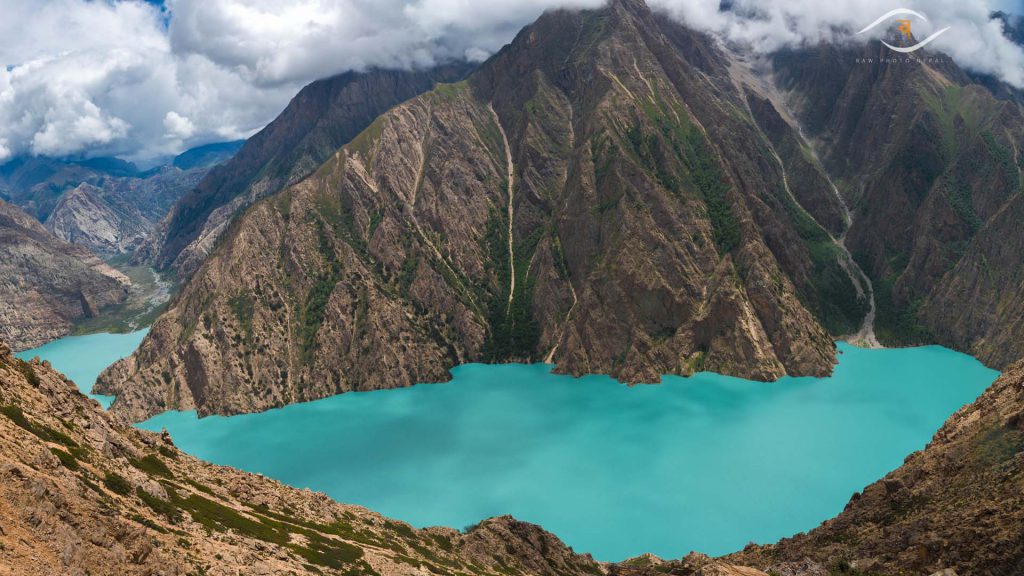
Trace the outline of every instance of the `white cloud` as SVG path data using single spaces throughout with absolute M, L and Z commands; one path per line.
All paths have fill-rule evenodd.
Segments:
M 4 157 L 19 154 L 73 155 L 115 154 L 143 162 L 205 142 L 246 137 L 272 120 L 305 83 L 337 73 L 376 66 L 410 68 L 456 59 L 483 60 L 550 5 L 597 6 L 604 0 L 497 0 L 486 4 L 463 0 L 166 0 L 166 9 L 136 0 L 0 0 L 0 140 Z
M 256 85 L 302 82 L 331 73 L 374 66 L 403 68 L 430 65 L 450 59 L 477 58 L 489 54 L 511 39 L 518 30 L 551 6 L 592 7 L 602 5 L 605 0 L 500 0 L 484 2 L 467 0 L 224 0 L 213 2 L 206 0 L 169 0 L 169 7 L 173 15 L 170 27 L 170 38 L 176 52 L 200 54 L 219 65 L 236 70 Z
M 649 0 L 652 5 L 693 26 L 763 52 L 822 41 L 857 41 L 851 35 L 895 7 L 910 8 L 922 13 L 928 18 L 929 22 L 912 21 L 915 35 L 920 38 L 941 27 L 951 26 L 949 31 L 938 37 L 930 47 L 948 54 L 960 65 L 977 71 L 992 73 L 1018 88 L 1024 88 L 1024 49 L 1003 36 L 1001 25 L 989 19 L 990 13 L 1000 7 L 998 2 L 986 0 L 902 0 L 895 4 L 890 0 L 733 0 L 733 9 L 727 12 L 719 11 L 719 0 Z
M 182 139 L 190 137 L 195 131 L 195 127 L 189 118 L 182 116 L 175 111 L 169 111 L 166 115 L 163 122 L 164 126 L 167 131 L 168 136 Z
M 453 59 L 484 60 L 548 7 L 593 7 L 604 3 L 598 0 L 166 0 L 166 9 L 135 0 L 0 0 L 0 139 L 0 161 L 16 154 L 114 154 L 142 161 L 179 152 L 187 146 L 247 136 L 270 121 L 306 82 L 340 72 L 371 67 L 417 67 Z M 889 0 L 735 0 L 732 13 L 719 12 L 719 0 L 649 0 L 654 5 L 693 26 L 764 51 L 816 40 L 842 38 L 892 8 Z M 1024 52 L 1001 36 L 998 25 L 987 21 L 987 0 L 908 0 L 905 5 L 926 12 L 935 23 L 954 27 L 935 44 L 966 66 L 996 73 L 1015 85 L 1024 86 Z

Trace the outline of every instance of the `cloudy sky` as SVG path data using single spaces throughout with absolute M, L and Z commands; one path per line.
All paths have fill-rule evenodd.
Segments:
M 604 0 L 168 0 L 161 2 L 97 0 L 0 0 L 0 163 L 17 155 L 117 155 L 145 163 L 198 144 L 244 138 L 273 119 L 302 86 L 319 77 L 370 66 L 415 67 L 453 59 L 483 60 L 547 8 L 600 6 Z M 649 0 L 650 4 L 691 25 L 763 50 L 831 38 L 837 29 L 859 29 L 893 7 L 911 7 L 928 14 L 933 24 L 954 27 L 934 44 L 953 55 L 962 65 L 996 74 L 1024 88 L 1024 51 L 1003 38 L 1000 27 L 986 18 L 993 8 L 1022 11 L 1022 0 L 734 0 L 743 16 L 718 12 L 718 0 Z

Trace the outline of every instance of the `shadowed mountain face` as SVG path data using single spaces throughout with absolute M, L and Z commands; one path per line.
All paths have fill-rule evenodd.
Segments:
M 53 236 L 36 220 L 16 207 L 0 200 L 0 337 L 18 349 L 32 348 L 69 333 L 73 320 L 96 315 L 104 306 L 123 301 L 128 295 L 129 279 L 105 264 L 85 248 L 69 244 Z
M 1021 324 L 1023 309 L 1018 287 L 1024 272 L 1024 238 L 1018 226 L 1021 205 L 1024 134 L 1024 116 L 1014 100 L 998 99 L 941 56 L 936 64 L 913 64 L 879 61 L 889 56 L 883 47 L 872 45 L 859 50 L 828 47 L 776 55 L 774 62 L 776 76 L 806 133 L 815 140 L 824 164 L 853 208 L 853 223 L 845 242 L 874 282 L 878 306 L 877 333 L 884 342 L 895 344 L 937 342 L 967 351 L 994 367 L 1003 367 L 1024 354 Z M 872 58 L 873 64 L 856 63 L 857 58 Z
M 707 38 L 652 14 L 642 2 L 617 2 L 599 11 L 547 13 L 465 82 L 442 85 L 385 113 L 308 178 L 251 208 L 234 225 L 133 357 L 104 374 L 98 387 L 120 395 L 114 409 L 138 419 L 171 407 L 197 407 L 202 414 L 252 411 L 337 393 L 447 380 L 449 367 L 467 361 L 548 360 L 567 373 L 605 372 L 627 381 L 657 381 L 660 374 L 704 369 L 756 379 L 829 373 L 835 359 L 831 335 L 856 331 L 866 310 L 845 252 L 810 213 L 820 215 L 836 235 L 844 229 L 841 204 L 798 133 L 759 103 L 756 118 L 748 103 L 758 98 L 732 70 L 734 63 Z
M 365 128 L 379 115 L 396 104 L 429 90 L 437 83 L 460 80 L 470 69 L 469 64 L 459 64 L 416 72 L 378 70 L 362 73 L 348 73 L 312 83 L 301 91 L 276 120 L 246 142 L 232 160 L 213 170 L 175 206 L 152 239 L 138 253 L 137 260 L 149 262 L 163 269 L 173 268 L 183 277 L 190 275 L 203 261 L 220 235 L 234 216 L 257 200 L 275 193 L 313 172 L 324 160 Z

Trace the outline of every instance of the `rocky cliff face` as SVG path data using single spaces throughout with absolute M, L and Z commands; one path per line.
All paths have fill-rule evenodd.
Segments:
M 142 176 L 122 177 L 105 177 L 94 180 L 94 184 L 84 182 L 62 193 L 53 209 L 45 221 L 45 226 L 60 238 L 72 243 L 85 246 L 99 254 L 109 256 L 134 253 L 152 233 L 177 200 L 196 185 L 209 169 L 208 165 L 198 164 L 185 170 L 172 165 L 164 166 Z
M 937 341 L 967 351 L 998 368 L 1024 354 L 1015 297 L 1022 268 L 1020 233 L 1014 229 L 1012 214 L 1019 211 L 1024 161 L 1024 115 L 1013 99 L 997 99 L 939 53 L 920 63 L 891 62 L 886 48 L 873 44 L 861 49 L 826 47 L 776 55 L 774 64 L 778 83 L 787 90 L 794 113 L 817 144 L 824 164 L 853 208 L 853 223 L 845 241 L 874 282 L 878 304 L 878 332 L 883 341 L 896 345 Z
M 204 463 L 177 450 L 169 437 L 137 430 L 76 391 L 75 385 L 43 363 L 27 363 L 14 358 L 6 344 L 0 343 L 0 572 L 6 575 L 103 574 L 253 574 L 409 575 L 435 574 L 567 576 L 604 573 L 607 569 L 586 555 L 575 554 L 558 539 L 535 526 L 504 517 L 487 520 L 465 533 L 447 528 L 416 529 L 358 507 L 335 503 L 324 495 L 292 488 L 262 477 Z
M 86 249 L 68 244 L 54 237 L 37 221 L 14 206 L 0 200 L 0 336 L 18 349 L 32 348 L 69 333 L 74 320 L 95 315 L 103 308 L 126 299 L 130 282 L 127 277 L 108 266 Z
M 120 205 L 108 203 L 104 196 L 104 190 L 84 183 L 62 195 L 56 206 L 44 226 L 57 237 L 70 243 L 85 246 L 97 253 L 111 255 L 131 252 L 138 247 L 150 231 L 151 225 L 134 205 Z
M 756 379 L 830 372 L 835 357 L 831 337 L 821 325 L 856 328 L 865 308 L 841 262 L 846 254 L 795 198 L 786 174 L 789 166 L 751 116 L 744 86 L 730 75 L 728 59 L 708 39 L 652 14 L 641 2 L 617 2 L 600 11 L 547 13 L 465 82 L 441 86 L 386 113 L 309 178 L 252 208 L 236 224 L 133 356 L 101 376 L 99 389 L 119 395 L 114 409 L 138 419 L 171 407 L 197 408 L 201 414 L 246 412 L 342 392 L 447 380 L 449 367 L 467 361 L 549 360 L 570 373 L 605 372 L 629 382 L 656 382 L 661 374 L 704 369 Z M 794 176 L 802 195 L 827 214 L 833 192 Z M 788 127 L 778 127 L 776 135 L 794 137 Z
M 56 205 L 63 193 L 83 183 L 99 184 L 105 177 L 118 178 L 135 176 L 138 172 L 134 165 L 114 158 L 100 158 L 84 161 L 65 161 L 58 159 L 43 157 L 23 157 L 11 160 L 0 166 L 0 198 L 18 206 L 40 221 L 45 221 Z
M 358 134 L 378 116 L 396 104 L 429 90 L 438 82 L 460 80 L 469 70 L 469 65 L 452 65 L 419 72 L 379 70 L 362 73 L 349 73 L 312 83 L 301 91 L 276 120 L 246 142 L 232 160 L 215 169 L 178 202 L 154 235 L 138 253 L 137 260 L 165 269 L 172 268 L 182 277 L 190 276 L 205 259 L 219 237 L 237 214 L 257 200 L 277 192 L 310 174 L 341 146 Z

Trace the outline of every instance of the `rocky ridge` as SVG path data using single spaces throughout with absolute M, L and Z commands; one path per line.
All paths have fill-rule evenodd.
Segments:
M 54 235 L 70 243 L 86 246 L 95 253 L 109 255 L 129 253 L 135 250 L 148 235 L 152 226 L 134 205 L 118 205 L 109 203 L 104 197 L 104 190 L 83 182 L 75 188 L 63 194 L 44 225 Z
M 103 262 L 83 247 L 71 245 L 51 235 L 39 222 L 13 205 L 0 201 L 0 336 L 18 349 L 31 348 L 68 334 L 75 320 L 96 315 L 103 308 L 126 299 L 131 285 L 129 279 Z
M 237 142 L 204 146 L 186 151 L 168 164 L 141 172 L 132 164 L 112 158 L 77 161 L 41 157 L 31 158 L 18 158 L 0 166 L 0 197 L 20 207 L 40 221 L 58 237 L 71 243 L 84 246 L 105 257 L 131 253 L 138 249 L 176 201 L 195 186 L 212 167 L 230 157 L 238 147 Z
M 303 88 L 273 122 L 248 140 L 231 160 L 213 170 L 181 198 L 158 226 L 156 232 L 138 251 L 135 261 L 153 265 L 162 270 L 172 269 L 182 278 L 190 276 L 205 259 L 235 216 L 256 201 L 277 192 L 310 174 L 341 146 L 350 140 L 390 107 L 431 89 L 438 82 L 459 80 L 471 69 L 467 64 L 453 64 L 420 71 L 380 70 L 348 73 L 317 81 Z

